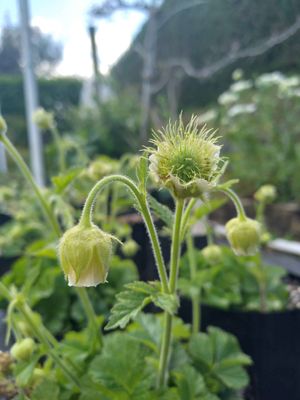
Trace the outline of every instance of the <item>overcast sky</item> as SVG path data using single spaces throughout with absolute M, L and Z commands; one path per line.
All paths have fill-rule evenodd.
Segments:
M 87 15 L 91 5 L 97 4 L 97 0 L 28 0 L 30 3 L 32 25 L 37 26 L 45 33 L 49 33 L 62 42 L 64 47 L 64 54 L 62 63 L 57 67 L 57 73 L 64 75 L 76 75 L 87 77 L 92 75 L 92 65 L 89 38 L 87 32 L 88 19 Z M 97 20 L 97 41 L 101 72 L 106 73 L 112 65 L 128 47 L 144 20 L 145 16 L 139 12 L 131 11 L 115 13 L 109 20 L 101 21 Z M 18 4 L 19 0 L 0 0 L 0 26 L 3 26 L 5 19 L 9 18 L 13 23 L 17 23 L 19 15 L 18 10 Z

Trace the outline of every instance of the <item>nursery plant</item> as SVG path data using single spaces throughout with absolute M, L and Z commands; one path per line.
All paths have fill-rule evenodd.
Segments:
M 0 295 L 9 303 L 7 311 L 8 339 L 13 334 L 15 342 L 9 353 L 1 353 L 0 364 L 1 383 L 0 392 L 8 398 L 21 399 L 132 399 L 201 399 L 205 400 L 230 399 L 241 399 L 242 391 L 249 382 L 244 367 L 251 364 L 250 358 L 240 350 L 237 340 L 231 335 L 217 328 L 211 327 L 204 333 L 184 324 L 177 314 L 179 304 L 178 287 L 181 248 L 184 241 L 189 242 L 192 211 L 198 198 L 205 202 L 216 193 L 221 193 L 229 197 L 236 206 L 237 216 L 227 223 L 227 233 L 231 246 L 237 254 L 247 255 L 256 253 L 260 244 L 260 224 L 246 216 L 239 198 L 231 188 L 235 181 L 219 182 L 228 163 L 220 154 L 221 149 L 214 131 L 204 128 L 199 130 L 196 117 L 192 117 L 189 123 L 185 124 L 181 115 L 179 120 L 154 133 L 150 146 L 145 148 L 136 168 L 136 179 L 117 174 L 105 176 L 98 181 L 89 192 L 78 223 L 62 233 L 60 221 L 56 217 L 45 193 L 35 183 L 25 163 L 9 139 L 5 121 L 0 119 L 0 139 L 19 167 L 34 193 L 47 222 L 53 233 L 53 239 L 59 240 L 58 255 L 63 273 L 69 286 L 73 286 L 87 317 L 88 325 L 81 330 L 61 332 L 60 338 L 54 336 L 43 322 L 43 314 L 38 314 L 27 300 L 35 286 L 34 277 L 18 290 L 13 281 L 0 283 Z M 134 205 L 143 218 L 151 243 L 159 278 L 153 282 L 132 281 L 117 295 L 108 320 L 96 314 L 89 298 L 89 288 L 100 284 L 109 287 L 111 278 L 111 261 L 117 246 L 122 245 L 116 231 L 104 231 L 104 223 L 100 228 L 95 222 L 96 200 L 102 196 L 104 189 L 117 184 L 128 188 Z M 171 230 L 171 245 L 170 264 L 166 265 L 161 250 L 158 234 L 150 207 L 147 185 L 149 176 L 161 188 L 170 191 L 175 204 L 175 213 L 164 206 L 155 205 Z M 143 314 L 151 304 L 163 312 Z M 54 307 L 54 314 L 59 311 L 59 299 Z
M 179 280 L 179 285 L 182 295 L 192 300 L 196 292 L 198 297 L 197 303 L 199 304 L 201 298 L 202 303 L 224 309 L 265 312 L 287 310 L 289 295 L 287 285 L 283 280 L 287 275 L 287 271 L 281 267 L 267 264 L 263 260 L 261 252 L 251 255 L 239 254 L 241 250 L 235 252 L 226 246 L 217 245 L 214 241 L 213 231 L 207 222 L 208 245 L 201 250 L 196 249 L 191 236 L 187 239 L 187 250 L 181 260 L 181 276 Z M 267 205 L 273 202 L 276 197 L 276 188 L 271 185 L 263 185 L 254 193 L 256 214 L 256 220 L 260 222 L 260 239 L 262 247 L 268 243 L 272 237 L 266 225 L 264 213 Z M 205 204 L 194 209 L 194 213 L 203 215 L 204 205 L 207 216 L 215 209 L 211 206 L 209 207 Z
M 242 70 L 238 70 L 233 75 L 234 81 L 227 91 L 220 95 L 217 105 L 202 116 L 201 120 L 216 124 L 227 147 L 231 161 L 228 170 L 234 177 L 237 173 L 240 179 L 239 189 L 243 195 L 250 195 L 260 186 L 267 183 L 274 185 L 278 191 L 278 200 L 283 202 L 290 201 L 298 201 L 300 194 L 299 179 L 293 171 L 298 170 L 300 161 L 298 116 L 300 109 L 300 80 L 298 75 L 286 75 L 277 71 L 260 75 L 253 79 L 244 79 Z M 251 157 L 244 156 L 251 153 Z

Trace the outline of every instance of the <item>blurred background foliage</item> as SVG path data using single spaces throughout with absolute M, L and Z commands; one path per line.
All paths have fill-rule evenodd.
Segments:
M 150 137 L 151 129 L 162 126 L 170 118 L 175 118 L 182 109 L 187 119 L 191 113 L 201 114 L 200 123 L 208 123 L 209 127 L 218 127 L 231 158 L 229 173 L 233 176 L 240 176 L 240 188 L 245 196 L 252 194 L 260 185 L 267 182 L 275 185 L 279 192 L 278 201 L 298 201 L 300 197 L 300 186 L 295 174 L 300 164 L 299 145 L 299 83 L 297 76 L 299 70 L 300 32 L 300 4 L 298 0 L 218 0 L 194 1 L 167 0 L 156 3 L 152 11 L 146 10 L 148 18 L 128 50 L 113 67 L 108 76 L 99 75 L 101 102 L 83 100 L 88 84 L 94 84 L 73 77 L 63 78 L 53 77 L 52 72 L 62 55 L 62 46 L 50 36 L 34 30 L 35 65 L 39 79 L 38 83 L 41 107 L 54 112 L 59 131 L 77 141 L 80 147 L 86 149 L 89 159 L 101 154 L 117 158 L 128 152 L 136 153 L 145 142 L 142 130 Z M 12 139 L 27 157 L 27 142 L 22 81 L 20 73 L 20 53 L 18 45 L 19 29 L 8 24 L 2 31 L 0 45 L 0 95 L 1 111 L 7 120 Z M 264 87 L 257 85 L 260 75 L 280 71 L 282 82 Z M 48 177 L 52 174 L 51 164 L 55 153 L 47 132 L 42 138 L 47 148 L 45 152 Z M 117 3 L 107 0 L 96 2 L 91 14 L 96 19 L 110 17 L 102 14 L 105 4 L 108 8 Z M 237 78 L 232 79 L 232 74 L 238 67 L 244 75 L 237 79 L 251 82 L 249 89 L 239 90 L 231 86 Z M 222 104 L 222 95 L 224 92 L 235 97 L 234 103 Z M 247 112 L 247 106 L 232 116 L 232 108 L 241 104 L 254 108 L 252 112 Z M 294 86 L 288 90 L 281 90 L 290 76 L 294 76 Z M 152 23 L 155 29 L 150 48 L 147 37 Z M 208 110 L 216 114 L 215 118 L 206 116 Z M 144 96 L 148 89 L 148 107 Z M 240 56 L 247 51 L 251 56 Z M 149 73 L 149 61 L 152 66 Z

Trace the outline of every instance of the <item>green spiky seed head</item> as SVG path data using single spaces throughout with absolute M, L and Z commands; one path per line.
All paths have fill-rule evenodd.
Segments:
M 133 239 L 129 239 L 123 244 L 122 249 L 123 254 L 127 257 L 131 257 L 135 255 L 137 252 L 139 248 L 139 245 Z
M 222 252 L 221 248 L 217 245 L 208 245 L 202 250 L 202 254 L 205 260 L 211 265 L 215 265 L 221 262 L 222 258 Z
M 199 130 L 196 116 L 193 116 L 188 124 L 184 125 L 181 117 L 177 122 L 168 124 L 166 128 L 161 131 L 156 132 L 151 142 L 155 146 L 148 149 L 150 156 L 150 171 L 154 181 L 163 186 L 167 187 L 177 198 L 200 197 L 205 193 L 212 189 L 223 172 L 224 161 L 220 156 L 220 152 L 221 146 L 217 145 L 218 138 L 215 137 L 215 133 L 205 128 Z
M 277 195 L 276 187 L 268 184 L 269 185 L 264 185 L 262 186 L 255 192 L 254 197 L 256 200 L 262 202 L 266 204 L 268 203 L 272 203 L 275 199 Z
M 5 135 L 7 130 L 7 125 L 5 120 L 0 114 L 0 138 L 1 140 L 1 136 Z
M 43 108 L 38 108 L 33 114 L 32 118 L 34 123 L 42 130 L 46 130 L 53 129 L 55 126 L 54 116 L 53 113 L 48 112 Z
M 36 346 L 34 340 L 31 338 L 25 338 L 15 343 L 12 347 L 10 351 L 13 358 L 18 361 L 28 361 L 33 353 L 35 349 Z
M 108 271 L 110 258 L 112 253 L 112 236 L 104 232 L 95 225 L 87 226 L 79 224 L 65 232 L 60 241 L 59 248 L 59 255 L 61 266 L 68 281 L 69 286 L 87 287 L 96 286 L 100 283 L 105 283 Z
M 256 221 L 249 218 L 243 219 L 236 217 L 227 222 L 226 227 L 226 231 L 228 240 L 232 248 L 236 255 L 242 256 L 253 255 L 258 251 L 261 239 L 261 229 L 260 224 Z

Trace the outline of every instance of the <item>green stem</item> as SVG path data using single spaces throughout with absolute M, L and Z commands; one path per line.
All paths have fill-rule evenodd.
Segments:
M 83 288 L 77 288 L 77 292 L 79 296 L 84 309 L 87 315 L 88 320 L 90 327 L 91 325 L 91 330 L 96 336 L 98 342 L 102 347 L 102 336 L 98 325 L 95 316 L 94 310 L 88 296 L 87 291 Z
M 20 301 L 16 301 L 15 306 L 22 315 L 30 327 L 35 337 L 45 346 L 47 350 L 49 355 L 57 365 L 59 365 L 64 372 L 67 377 L 73 382 L 76 387 L 80 389 L 80 384 L 78 380 L 69 369 L 69 368 L 59 356 L 56 351 L 52 346 L 43 331 L 43 327 L 35 322 L 35 321 L 31 316 L 32 311 L 29 308 L 25 303 Z M 9 291 L 1 281 L 0 283 L 0 293 L 10 302 L 15 300 Z
M 31 186 L 37 197 L 40 203 L 41 208 L 47 220 L 55 233 L 58 237 L 62 234 L 58 222 L 54 216 L 49 204 L 48 203 L 41 192 L 41 190 L 35 181 L 28 167 L 18 151 L 6 135 L 1 136 L 1 140 L 5 147 L 12 157 L 22 173 L 27 180 Z
M 92 223 L 92 211 L 93 205 L 98 194 L 106 185 L 115 182 L 120 182 L 128 187 L 134 196 L 138 204 L 140 213 L 142 215 L 149 234 L 152 246 L 158 272 L 162 286 L 162 288 L 165 293 L 169 293 L 168 280 L 166 270 L 159 243 L 158 237 L 146 198 L 139 190 L 132 180 L 122 175 L 113 175 L 105 177 L 96 183 L 89 193 L 80 218 L 80 224 L 90 227 Z
M 176 202 L 175 221 L 174 222 L 172 238 L 171 256 L 170 265 L 170 273 L 169 286 L 171 294 L 175 294 L 177 286 L 177 281 L 179 265 L 181 237 L 181 231 L 182 219 L 184 204 L 184 200 L 178 199 Z M 157 383 L 159 388 L 164 387 L 167 381 L 167 376 L 170 353 L 172 330 L 172 315 L 168 313 L 165 313 L 165 322 L 161 348 L 159 364 L 158 377 Z
M 61 172 L 65 172 L 66 168 L 66 165 L 65 154 L 63 146 L 62 139 L 56 127 L 57 126 L 52 126 L 50 130 L 52 134 L 55 144 L 57 148 L 59 164 L 59 168 Z
M 223 192 L 231 199 L 235 206 L 238 217 L 242 220 L 246 220 L 247 219 L 245 211 L 243 206 L 238 196 L 232 189 L 226 188 L 222 188 L 221 191 Z
M 1 135 L 1 140 L 27 181 L 32 188 L 38 199 L 42 210 L 49 224 L 52 228 L 57 238 L 60 238 L 62 232 L 59 225 L 57 220 L 50 206 L 43 195 L 40 187 L 36 183 L 27 165 L 18 151 L 6 135 Z M 91 312 L 92 306 L 89 299 L 84 303 L 83 302 L 83 307 L 88 318 L 92 318 Z M 93 320 L 96 321 L 96 316 L 93 310 Z M 94 322 L 90 325 L 92 326 L 97 322 Z M 76 287 L 77 295 L 79 290 Z M 86 306 L 89 301 L 89 305 L 87 308 Z M 86 290 L 85 288 L 81 290 Z
M 69 370 L 69 368 L 59 356 L 56 351 L 51 345 L 45 336 L 40 328 L 31 317 L 30 313 L 24 304 L 21 304 L 17 306 L 19 310 L 22 314 L 24 318 L 30 326 L 32 331 L 37 339 L 44 345 L 47 350 L 48 355 L 52 358 L 55 363 L 60 366 L 64 373 L 73 383 L 80 390 L 80 383 L 76 376 Z
M 193 294 L 192 299 L 192 331 L 194 335 L 200 331 L 200 323 L 201 325 L 200 316 L 201 310 L 200 306 L 201 288 L 199 288 L 199 293 L 197 293 Z M 197 265 L 196 267 L 195 251 L 193 238 L 191 234 L 192 233 L 189 233 L 186 239 L 188 256 L 189 262 L 190 276 L 192 283 L 195 279 L 196 277 Z
M 183 215 L 182 221 L 181 236 L 181 240 L 183 240 L 187 229 L 187 226 L 191 212 L 196 203 L 197 199 L 196 198 L 192 198 L 187 205 Z

